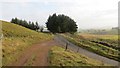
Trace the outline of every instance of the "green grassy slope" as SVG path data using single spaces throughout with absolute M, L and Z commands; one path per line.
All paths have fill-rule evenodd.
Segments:
M 51 50 L 49 55 L 50 59 L 49 59 L 51 67 L 52 66 L 103 66 L 107 64 L 104 64 L 101 62 L 87 57 L 78 53 L 76 53 L 72 51 L 69 50 L 65 51 L 66 50 L 62 48 L 57 46 L 54 46 Z
M 49 34 L 46 34 L 34 31 L 18 25 L 8 22 L 4 21 L 2 21 L 2 29 L 4 37 L 2 40 L 3 40 L 2 45 L 3 45 L 2 48 L 3 46 L 2 52 L 3 50 L 3 65 L 7 65 L 12 62 L 17 60 L 17 58 L 23 50 L 31 45 L 36 43 L 40 43 L 40 42 L 52 39 L 53 36 Z

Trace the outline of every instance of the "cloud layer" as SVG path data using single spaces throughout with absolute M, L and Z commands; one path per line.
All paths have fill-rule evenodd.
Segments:
M 64 14 L 69 16 L 76 21 L 80 29 L 81 28 L 85 28 L 83 29 L 90 28 L 95 28 L 108 27 L 117 26 L 118 24 L 118 2 L 119 0 L 87 0 L 55 0 L 11 0 L 4 0 L 0 2 L 2 4 L 0 8 L 1 8 L 2 12 L 2 19 L 10 21 L 12 19 L 10 18 L 17 17 L 23 19 L 34 21 L 38 21 L 40 25 L 44 25 L 44 24 L 47 20 L 48 16 L 54 13 L 60 14 Z

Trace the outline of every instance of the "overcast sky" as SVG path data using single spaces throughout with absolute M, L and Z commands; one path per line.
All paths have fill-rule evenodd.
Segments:
M 38 21 L 40 25 L 45 25 L 45 21 L 46 22 L 48 17 L 54 13 L 59 14 L 64 14 L 70 17 L 76 21 L 79 28 L 85 29 L 94 28 L 106 28 L 118 26 L 118 1 L 120 1 L 120 0 L 0 0 L 0 16 L 2 13 L 2 17 L 0 17 L 3 20 L 9 21 L 12 19 L 10 18 L 18 17 L 20 19 L 24 19 L 28 21 L 34 21 L 32 22 Z

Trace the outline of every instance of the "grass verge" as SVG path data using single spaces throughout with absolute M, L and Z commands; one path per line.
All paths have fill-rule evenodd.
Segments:
M 72 51 L 69 50 L 65 51 L 66 50 L 62 48 L 57 46 L 54 46 L 50 51 L 49 57 L 49 61 L 51 66 L 103 66 L 108 65 L 101 62 L 87 57 L 78 53 L 76 53 Z

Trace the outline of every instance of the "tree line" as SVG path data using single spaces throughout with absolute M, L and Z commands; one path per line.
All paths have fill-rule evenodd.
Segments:
M 61 14 L 57 15 L 56 14 L 55 12 L 52 16 L 50 15 L 47 21 L 46 25 L 48 29 L 49 30 L 53 33 L 66 33 L 64 32 L 75 33 L 76 32 L 78 27 L 77 26 L 75 21 L 69 17 L 62 14 L 60 15 Z
M 76 32 L 78 27 L 77 26 L 76 22 L 74 20 L 67 16 L 62 14 L 56 15 L 56 13 L 54 13 L 51 17 L 51 14 L 48 18 L 47 23 L 46 21 L 46 26 L 49 31 L 53 33 L 67 33 L 65 32 L 71 33 L 75 33 Z M 43 27 L 40 27 L 38 24 L 38 22 L 30 22 L 32 21 L 27 22 L 26 20 L 22 20 L 17 18 L 12 18 L 11 23 L 17 24 L 22 26 L 36 31 L 40 30 L 42 32 L 43 31 Z
M 12 18 L 11 23 L 17 24 L 30 29 L 38 31 L 39 28 L 40 30 L 39 24 L 38 26 L 38 22 L 30 22 L 32 21 L 27 22 L 26 20 L 22 20 L 17 18 Z

